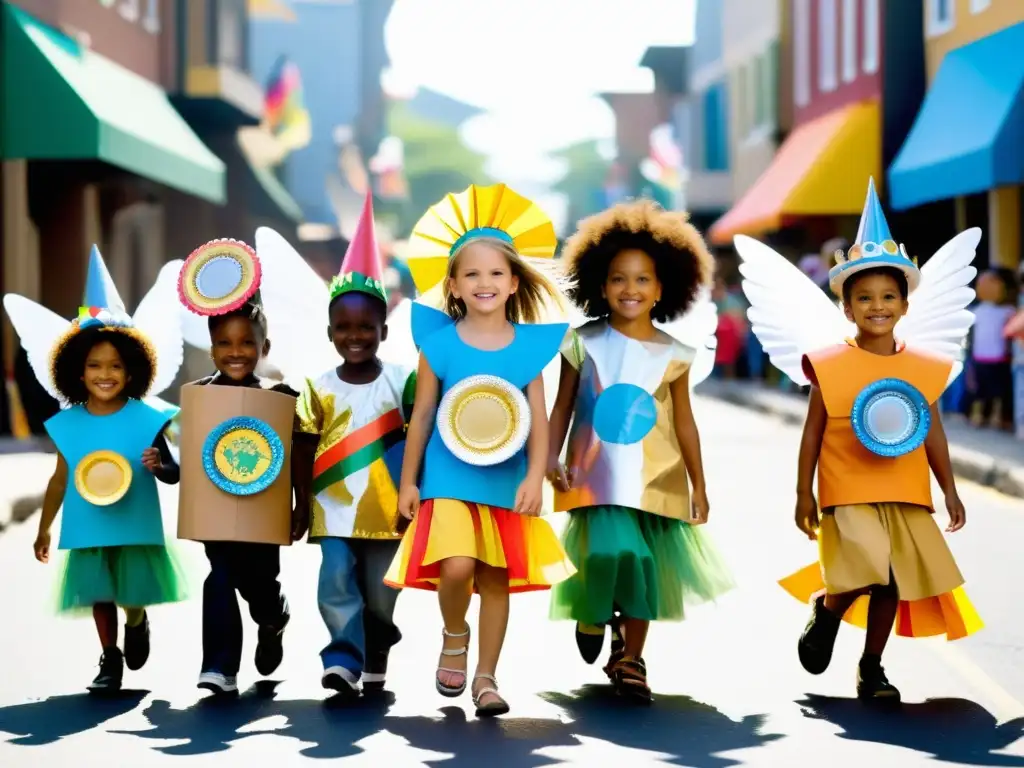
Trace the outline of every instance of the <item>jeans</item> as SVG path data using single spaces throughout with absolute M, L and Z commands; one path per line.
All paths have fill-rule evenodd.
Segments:
M 288 621 L 289 609 L 278 579 L 280 568 L 280 547 L 276 545 L 220 541 L 204 543 L 211 570 L 204 584 L 203 597 L 203 655 L 202 672 L 214 671 L 231 676 L 237 675 L 240 665 L 243 640 L 241 615 L 236 595 L 236 590 L 248 604 L 250 616 L 257 625 L 280 628 Z
M 318 588 L 318 602 L 320 611 L 330 636 L 330 643 L 320 652 L 324 669 L 340 665 L 358 678 L 367 667 L 367 662 L 387 653 L 402 637 L 393 620 L 393 614 L 399 591 L 384 584 L 383 578 L 399 547 L 399 540 L 376 540 L 327 537 L 320 540 L 322 559 Z

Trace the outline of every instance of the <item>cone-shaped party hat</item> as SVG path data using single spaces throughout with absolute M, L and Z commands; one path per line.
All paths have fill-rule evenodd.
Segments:
M 861 245 L 867 242 L 881 244 L 892 241 L 892 236 L 875 189 L 873 178 L 869 178 L 868 188 L 855 243 Z
M 346 293 L 353 292 L 361 292 L 379 299 L 387 303 L 387 293 L 383 283 L 383 269 L 380 256 L 380 250 L 376 235 L 371 193 L 367 192 L 357 226 L 342 263 L 339 275 L 333 278 L 330 285 L 330 301 Z
M 90 255 L 86 278 L 86 282 L 82 306 L 96 308 L 102 308 L 121 313 L 125 313 L 125 307 L 97 246 L 93 245 Z

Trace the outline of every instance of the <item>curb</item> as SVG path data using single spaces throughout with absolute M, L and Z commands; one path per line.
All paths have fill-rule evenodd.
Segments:
M 949 449 L 952 468 L 956 477 L 990 488 L 1009 496 L 1024 499 L 1024 468 L 998 460 L 989 455 L 950 443 Z M 775 405 L 767 398 L 758 397 L 757 393 L 736 387 L 716 385 L 712 387 L 699 387 L 696 394 L 769 415 L 789 425 L 802 426 L 806 417 L 802 408 Z

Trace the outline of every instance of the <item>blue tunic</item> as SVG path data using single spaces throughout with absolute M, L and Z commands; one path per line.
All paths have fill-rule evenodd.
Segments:
M 506 348 L 493 351 L 480 350 L 463 342 L 457 332 L 455 323 L 448 315 L 421 304 L 412 304 L 412 325 L 414 339 L 440 383 L 441 397 L 462 380 L 475 375 L 499 376 L 523 391 L 556 355 L 568 329 L 568 324 L 514 324 L 515 338 Z M 425 451 L 421 488 L 421 499 L 447 498 L 507 509 L 514 507 L 516 493 L 527 472 L 527 458 L 525 448 L 501 464 L 485 467 L 467 464 L 452 454 L 445 444 L 435 423 Z
M 60 549 L 164 544 L 164 534 L 159 500 L 155 476 L 141 463 L 143 452 L 151 446 L 171 417 L 170 413 L 158 409 L 138 400 L 129 400 L 119 412 L 104 416 L 96 416 L 89 413 L 85 406 L 77 405 L 60 412 L 45 423 L 47 431 L 68 464 L 69 475 L 63 503 L 63 519 L 59 544 Z M 88 454 L 99 450 L 113 451 L 126 459 L 132 468 L 132 482 L 126 494 L 114 504 L 98 506 L 87 501 L 79 494 L 74 481 L 75 468 Z

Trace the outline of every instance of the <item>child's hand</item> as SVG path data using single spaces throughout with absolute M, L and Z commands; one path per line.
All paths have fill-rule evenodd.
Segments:
M 526 477 L 517 490 L 514 512 L 521 515 L 536 516 L 540 514 L 542 502 L 543 484 L 543 478 Z
M 398 501 L 398 509 L 401 516 L 408 520 L 412 520 L 418 512 L 420 505 L 420 494 L 417 486 L 413 485 L 406 485 L 400 489 Z
M 562 492 L 566 492 L 570 490 L 572 486 L 571 480 L 569 474 L 556 456 L 549 464 L 546 476 L 556 490 Z
M 300 541 L 307 533 L 309 526 L 309 508 L 308 504 L 296 503 L 293 508 L 291 520 L 292 527 L 291 532 L 292 542 Z
M 51 538 L 49 532 L 40 531 L 38 534 L 33 546 L 36 559 L 42 563 L 48 563 L 49 559 L 49 553 Z
M 162 466 L 162 461 L 159 450 L 154 447 L 149 447 L 144 450 L 142 456 L 142 464 L 154 474 L 160 470 Z
M 798 528 L 807 535 L 808 539 L 813 540 L 817 540 L 817 531 L 819 524 L 818 507 L 817 502 L 812 492 L 798 494 L 795 515 L 795 521 Z
M 708 519 L 710 510 L 706 492 L 703 488 L 694 490 L 691 501 L 692 515 L 690 523 L 698 525 L 706 523 Z
M 946 506 L 950 522 L 945 531 L 952 533 L 960 530 L 966 523 L 966 512 L 958 494 L 954 491 L 946 495 L 945 500 Z

